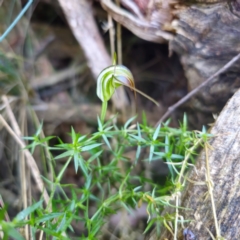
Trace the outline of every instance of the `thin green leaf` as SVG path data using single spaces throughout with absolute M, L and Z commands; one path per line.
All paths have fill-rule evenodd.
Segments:
M 112 150 L 111 147 L 111 146 L 105 134 L 102 135 L 103 139 L 109 148 L 111 150 Z
M 56 232 L 60 232 L 65 230 L 66 218 L 66 213 L 65 213 L 57 229 L 56 228 Z
M 43 200 L 40 200 L 40 201 L 36 203 L 31 206 L 30 206 L 19 213 L 17 215 L 14 220 L 15 221 L 21 221 L 25 219 L 26 217 L 37 209 L 42 205 Z
M 168 153 L 170 149 L 169 148 L 169 137 L 167 134 L 165 137 L 165 153 Z
M 76 140 L 76 133 L 73 127 L 71 127 L 71 132 L 72 140 L 73 144 Z
M 170 117 L 164 124 L 165 128 L 166 127 L 170 124 L 171 120 Z
M 27 137 L 23 136 L 25 137 L 21 137 L 22 139 L 27 140 L 34 140 L 34 137 L 30 137 L 26 136 Z
M 59 212 L 54 213 L 44 214 L 44 215 L 40 217 L 35 219 L 36 224 L 37 223 L 41 223 L 51 220 L 55 218 L 57 218 L 63 215 L 65 213 Z
M 187 130 L 187 117 L 186 113 L 184 113 L 183 120 L 183 132 L 186 132 Z
M 23 240 L 26 238 L 23 238 L 21 234 L 15 229 L 11 226 L 7 226 L 7 227 L 6 231 L 9 236 L 16 240 Z M 4 237 L 3 239 L 5 239 Z
M 134 134 L 129 134 L 130 137 L 135 139 L 136 140 L 140 143 L 146 143 L 146 140 L 140 136 L 132 135 Z
M 135 192 L 136 192 L 142 188 L 142 186 L 137 186 L 139 187 L 136 187 L 132 190 Z
M 150 161 L 152 161 L 152 159 L 154 151 L 154 145 L 151 145 L 150 147 L 149 160 Z
M 138 145 L 136 153 L 136 160 L 138 160 L 140 156 L 141 152 L 141 145 Z
M 170 172 L 170 173 L 172 180 L 174 176 L 174 171 L 173 170 L 174 166 L 171 164 L 167 164 L 168 168 Z M 167 158 L 166 157 L 166 162 L 171 163 L 172 163 L 171 159 Z
M 61 233 L 57 233 L 56 230 L 57 229 L 51 229 L 45 226 L 43 228 L 40 224 L 38 227 L 38 228 L 43 231 L 47 234 L 48 234 L 52 237 L 53 235 L 53 237 L 57 237 L 57 239 L 65 240 L 69 240 L 69 238 L 62 236 L 61 237 Z
M 161 126 L 161 124 L 159 124 L 155 131 L 153 135 L 153 140 L 155 141 L 157 139 Z
M 124 129 L 126 130 L 130 124 L 131 123 L 135 120 L 137 116 L 134 116 L 128 120 L 124 125 Z
M 64 173 L 72 159 L 72 156 L 70 156 L 62 168 L 57 177 L 56 181 L 59 182 L 61 179 Z
M 79 153 L 78 152 L 74 152 L 74 164 L 75 172 L 77 173 L 79 165 Z
M 38 136 L 39 136 L 42 130 L 43 124 L 43 122 L 41 122 L 37 130 L 35 135 Z
M 80 142 L 88 136 L 84 135 L 79 137 L 77 142 L 79 143 Z
M 74 150 L 69 150 L 55 157 L 54 159 L 58 159 L 67 157 L 72 156 L 73 156 L 74 152 Z
M 83 158 L 81 157 L 79 158 L 78 159 L 78 163 L 85 176 L 88 177 L 88 172 L 87 167 Z
M 97 147 L 103 144 L 101 143 L 96 143 L 94 144 L 88 145 L 81 148 L 81 151 L 88 151 Z
M 206 127 L 204 125 L 202 128 L 202 133 L 207 133 Z
M 113 60 L 112 65 L 116 65 L 117 63 L 117 55 L 115 51 L 113 55 Z
M 98 128 L 99 132 L 102 132 L 103 130 L 103 126 L 101 121 L 99 117 L 97 117 L 98 125 L 99 127 Z
M 142 115 L 142 121 L 144 126 L 148 126 L 146 114 L 143 110 Z
M 88 160 L 89 163 L 96 159 L 102 154 L 103 150 L 100 151 L 91 156 Z
M 181 155 L 176 154 L 172 154 L 171 157 L 171 159 L 177 159 L 181 160 L 185 158 Z
M 161 157 L 162 158 L 166 157 L 166 153 L 164 152 L 155 152 L 153 153 Z
M 141 130 L 138 122 L 137 125 L 138 137 L 142 138 L 141 137 Z
M 156 221 L 156 219 L 152 219 L 152 220 L 148 222 L 147 226 L 143 233 L 144 234 L 146 234 L 151 228 Z

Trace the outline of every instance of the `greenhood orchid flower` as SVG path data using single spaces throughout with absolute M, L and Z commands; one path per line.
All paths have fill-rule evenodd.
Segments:
M 135 88 L 134 79 L 129 69 L 122 65 L 113 65 L 104 69 L 99 75 L 97 81 L 97 95 L 101 100 L 102 102 L 107 101 L 109 101 L 112 96 L 114 93 L 116 88 L 120 87 L 122 85 L 127 86 L 132 90 L 136 89 Z
M 107 108 L 107 103 L 110 99 L 114 93 L 117 88 L 123 85 L 129 87 L 133 92 L 134 90 L 135 97 L 136 99 L 136 92 L 138 92 L 139 93 L 153 102 L 157 105 L 159 104 L 153 99 L 139 90 L 135 88 L 135 85 L 133 76 L 130 70 L 126 67 L 122 65 L 115 65 L 115 59 L 113 65 L 110 66 L 104 69 L 99 75 L 97 81 L 97 95 L 101 100 L 103 103 L 102 108 L 101 119 L 102 123 L 104 120 Z

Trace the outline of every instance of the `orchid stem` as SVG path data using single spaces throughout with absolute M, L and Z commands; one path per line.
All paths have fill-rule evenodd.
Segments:
M 109 102 L 105 101 L 103 102 L 102 103 L 101 117 L 101 121 L 103 124 L 105 119 L 107 108 L 108 103 Z

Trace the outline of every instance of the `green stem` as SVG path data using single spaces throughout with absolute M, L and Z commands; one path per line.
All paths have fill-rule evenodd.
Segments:
M 105 100 L 102 104 L 101 118 L 101 122 L 104 123 L 104 121 L 106 114 L 108 102 L 106 101 Z

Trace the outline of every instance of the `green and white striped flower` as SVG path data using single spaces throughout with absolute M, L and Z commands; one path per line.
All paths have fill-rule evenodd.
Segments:
M 97 81 L 97 95 L 101 100 L 103 102 L 107 101 L 111 98 L 115 91 L 115 89 L 123 85 L 128 87 L 132 90 L 135 91 L 135 87 L 133 75 L 132 74 L 128 68 L 122 65 L 111 65 L 103 70 L 99 75 Z
M 114 64 L 104 69 L 99 75 L 97 81 L 97 96 L 101 99 L 102 103 L 101 120 L 103 124 L 105 117 L 107 109 L 107 106 L 108 102 L 114 93 L 116 88 L 117 88 L 123 85 L 129 87 L 133 92 L 134 90 L 135 98 L 136 100 L 136 92 L 138 92 L 139 93 L 153 102 L 157 105 L 159 104 L 153 99 L 147 95 L 135 88 L 135 85 L 133 76 L 130 70 L 124 66 L 122 65 L 115 65 L 115 61 L 116 57 L 115 55 Z
M 99 75 L 97 81 L 97 94 L 100 99 L 104 102 L 108 101 L 111 98 L 115 91 L 115 89 L 123 85 L 129 87 L 133 92 L 134 90 L 134 94 L 139 93 L 153 102 L 157 105 L 159 105 L 155 100 L 150 97 L 139 90 L 135 88 L 135 85 L 133 76 L 130 70 L 126 67 L 122 65 L 111 65 L 103 70 Z

